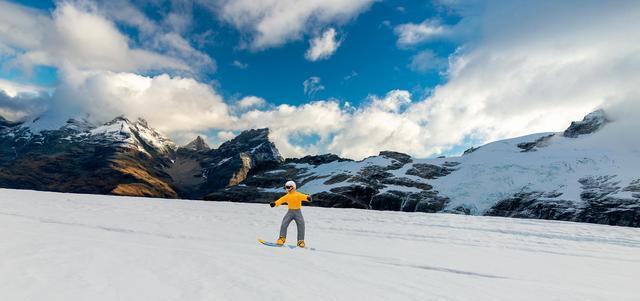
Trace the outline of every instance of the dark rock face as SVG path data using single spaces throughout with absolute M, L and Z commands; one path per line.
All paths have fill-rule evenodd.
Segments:
M 330 163 L 339 162 L 354 162 L 350 160 L 345 160 L 333 155 L 308 156 L 296 159 L 288 159 L 280 164 L 268 169 L 257 170 L 245 179 L 240 185 L 224 188 L 211 193 L 203 198 L 210 200 L 229 200 L 235 198 L 242 199 L 241 193 L 247 193 L 252 195 L 252 202 L 267 202 L 272 201 L 283 195 L 285 191 L 280 189 L 285 181 L 294 179 L 300 188 L 312 181 L 318 181 L 324 185 L 337 186 L 314 194 L 312 206 L 343 208 L 358 208 L 362 209 L 436 212 L 443 209 L 448 202 L 447 198 L 438 195 L 438 191 L 432 191 L 432 186 L 409 177 L 397 176 L 391 173 L 414 161 L 407 155 L 394 152 L 382 152 L 382 156 L 391 159 L 384 165 L 363 165 L 360 169 L 347 173 L 336 173 L 328 175 L 314 175 L 309 173 L 308 169 Z M 447 172 L 451 172 L 458 163 L 454 162 L 447 162 Z M 440 170 L 440 175 L 445 171 Z
M 575 221 L 603 224 L 623 226 L 640 227 L 640 208 L 638 204 L 640 200 L 638 198 L 632 199 L 625 199 L 608 197 L 603 199 L 592 200 L 588 202 L 588 207 L 579 213 Z
M 536 151 L 536 147 L 540 148 L 541 147 L 545 147 L 549 145 L 550 143 L 551 138 L 555 136 L 555 134 L 551 134 L 551 135 L 544 136 L 535 140 L 536 141 L 530 142 L 525 142 L 517 144 L 518 149 L 519 148 L 523 150 L 521 151 L 524 152 Z
M 337 161 L 338 162 L 351 161 L 353 160 L 341 158 L 339 156 L 332 154 L 322 154 L 324 155 L 307 156 L 300 158 L 287 158 L 284 163 L 288 164 L 289 163 L 296 163 L 316 165 L 320 165 L 329 163 Z
M 409 155 L 402 153 L 390 151 L 383 151 L 379 153 L 379 156 L 382 156 L 394 159 L 403 164 L 405 164 L 413 162 L 413 159 Z
M 609 175 L 605 176 L 595 176 L 582 178 L 577 181 L 581 184 L 583 190 L 580 195 L 581 199 L 587 202 L 602 199 L 616 192 L 620 191 L 619 181 L 615 181 L 616 175 Z
M 258 188 L 244 185 L 238 185 L 225 188 L 209 194 L 204 197 L 205 200 L 214 201 L 239 202 L 250 203 L 268 203 L 273 201 L 277 199 L 282 196 L 282 194 L 276 193 L 269 193 L 261 192 Z
M 543 200 L 544 193 L 540 192 L 522 192 L 516 193 L 513 197 L 500 201 L 487 212 L 484 214 L 490 216 L 496 216 L 526 218 L 561 220 L 571 220 L 576 216 L 577 210 L 577 203 L 563 200 Z
M 570 126 L 564 131 L 563 136 L 571 138 L 575 138 L 581 135 L 593 133 L 603 127 L 607 123 L 609 122 L 603 110 L 597 110 L 585 116 L 582 121 L 576 121 L 572 122 Z
M 334 203 L 329 207 L 356 208 L 362 208 L 364 209 L 369 208 L 369 204 L 373 196 L 377 191 L 373 188 L 368 186 L 358 185 L 349 186 L 336 188 L 330 190 L 330 192 L 334 194 L 340 195 L 343 202 L 339 203 Z M 330 202 L 333 198 L 326 198 L 319 196 L 317 200 L 326 204 Z M 349 202 L 344 202 L 345 197 Z
M 473 146 L 469 148 L 463 152 L 463 155 L 467 155 L 472 153 L 479 149 L 481 147 L 473 147 Z
M 399 191 L 390 190 L 390 191 L 380 194 L 374 196 L 371 201 L 370 208 L 376 210 L 387 210 L 411 212 L 418 212 L 435 213 L 443 210 L 449 200 L 449 198 L 438 196 L 437 192 L 429 191 L 425 191 L 418 193 L 409 194 Z
M 513 217 L 573 221 L 623 226 L 640 227 L 640 198 L 635 196 L 630 199 L 612 197 L 611 195 L 621 191 L 620 182 L 615 180 L 615 176 L 608 176 L 600 176 L 586 177 L 579 180 L 582 185 L 582 191 L 580 195 L 583 202 L 557 199 L 560 195 L 554 192 L 526 192 L 516 193 L 513 197 L 500 201 L 488 211 L 485 215 Z M 635 184 L 640 183 L 637 179 L 622 191 L 632 191 L 626 189 L 636 189 Z
M 339 190 L 336 192 L 323 192 L 313 195 L 314 201 L 313 206 L 325 207 L 342 208 L 350 208 L 365 209 L 369 209 L 368 205 L 363 202 L 359 202 L 355 200 L 351 197 L 346 195 L 341 194 Z
M 351 178 L 351 175 L 340 173 L 342 174 L 337 174 L 333 176 L 323 183 L 323 184 L 328 185 L 344 182 Z
M 412 175 L 420 177 L 426 179 L 433 179 L 445 176 L 451 173 L 452 170 L 446 167 L 436 165 L 426 164 L 413 164 L 413 167 L 406 172 L 407 175 Z
M 384 178 L 379 181 L 383 184 L 384 184 L 400 186 L 418 188 L 418 189 L 427 190 L 431 190 L 433 187 L 427 183 L 414 181 L 414 180 L 404 177 L 387 177 L 389 178 Z
M 219 148 L 206 151 L 195 151 L 191 149 L 180 149 L 177 160 L 192 160 L 198 163 L 183 172 L 194 178 L 199 171 L 200 181 L 195 182 L 192 186 L 181 187 L 183 191 L 189 191 L 189 197 L 196 198 L 201 198 L 220 189 L 242 183 L 251 175 L 259 171 L 271 169 L 278 166 L 283 160 L 275 146 L 268 138 L 269 129 L 258 129 L 245 131 L 233 139 L 222 144 Z M 181 173 L 175 173 L 173 177 L 178 177 Z
M 640 198 L 634 197 L 631 199 L 627 199 L 612 197 L 611 195 L 621 191 L 620 182 L 616 180 L 616 176 L 611 175 L 605 176 L 596 176 L 583 178 L 578 181 L 582 184 L 583 191 L 580 196 L 586 204 L 585 208 L 578 216 L 575 220 L 579 221 L 603 224 L 626 226 L 640 227 Z M 636 184 L 640 181 L 636 180 L 629 185 L 624 191 L 634 191 Z
M 623 191 L 627 191 L 632 192 L 632 197 L 635 198 L 640 199 L 640 179 L 636 179 L 636 180 L 631 181 L 630 185 L 624 188 Z

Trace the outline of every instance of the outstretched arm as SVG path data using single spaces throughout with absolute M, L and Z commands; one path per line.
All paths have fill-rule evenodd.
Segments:
M 285 203 L 285 196 L 282 197 L 277 200 L 277 201 L 270 203 L 270 206 L 273 207 L 280 206 L 284 201 Z

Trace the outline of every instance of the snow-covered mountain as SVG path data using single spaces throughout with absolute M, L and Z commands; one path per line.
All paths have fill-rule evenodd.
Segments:
M 288 160 L 278 168 L 253 175 L 241 185 L 229 187 L 209 195 L 206 199 L 232 201 L 267 201 L 282 192 L 280 179 L 293 179 L 299 182 L 299 191 L 314 194 L 317 206 L 348 207 L 382 210 L 437 212 L 568 220 L 640 227 L 640 158 L 638 151 L 602 142 L 602 137 L 613 134 L 606 131 L 609 122 L 603 111 L 596 111 L 586 116 L 583 121 L 573 122 L 563 133 L 544 133 L 493 142 L 467 151 L 460 157 L 425 159 L 415 159 L 405 154 L 387 151 L 360 161 L 341 160 L 331 155 Z
M 96 125 L 81 119 L 69 119 L 61 128 L 50 130 L 35 130 L 27 123 L 0 124 L 0 186 L 5 187 L 73 192 L 174 197 L 179 196 L 171 185 L 171 180 L 161 169 L 170 164 L 176 147 L 171 140 L 149 127 L 143 119 L 133 121 L 121 116 L 104 124 Z
M 60 144 L 65 142 L 70 143 L 100 145 L 110 147 L 128 148 L 133 150 L 137 150 L 148 155 L 151 153 L 166 154 L 176 150 L 176 146 L 170 139 L 149 127 L 146 121 L 140 118 L 133 122 L 122 115 L 102 125 L 96 125 L 84 119 L 70 119 L 58 129 L 50 130 L 34 130 L 29 123 L 14 123 L 0 122 L 0 134 L 2 138 L 13 138 L 14 147 L 27 147 L 33 144 L 43 144 L 48 141 L 55 140 Z
M 602 110 L 587 115 L 582 121 L 573 122 L 564 132 L 535 134 L 517 138 L 498 141 L 469 149 L 460 157 L 417 159 L 402 153 L 387 151 L 360 161 L 345 159 L 332 154 L 284 159 L 270 140 L 268 129 L 249 130 L 211 150 L 200 137 L 180 148 L 141 120 L 132 121 L 122 116 L 102 125 L 94 125 L 82 120 L 70 120 L 59 130 L 33 132 L 26 126 L 6 121 L 0 122 L 0 187 L 142 196 L 192 198 L 221 201 L 268 203 L 283 194 L 282 184 L 287 180 L 296 180 L 300 191 L 313 194 L 315 206 L 427 212 L 435 212 L 567 220 L 640 227 L 640 157 L 638 151 L 615 140 L 615 121 L 610 121 Z
M 144 119 L 130 120 L 122 115 L 108 122 L 97 125 L 82 119 L 70 119 L 58 129 L 43 130 L 33 124 L 39 122 L 19 123 L 0 120 L 0 187 L 59 191 L 142 196 L 198 198 L 222 188 L 238 184 L 246 179 L 250 172 L 275 167 L 283 160 L 275 146 L 268 138 L 269 129 L 248 130 L 215 149 L 210 149 L 200 137 L 183 147 L 178 147 L 168 138 L 149 126 Z

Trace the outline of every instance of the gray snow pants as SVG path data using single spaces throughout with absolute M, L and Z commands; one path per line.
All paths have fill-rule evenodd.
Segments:
M 290 223 L 295 220 L 297 227 L 297 240 L 304 240 L 305 230 L 305 225 L 304 220 L 301 209 L 295 209 L 293 210 L 288 210 L 283 219 L 280 230 L 280 237 L 287 237 L 287 229 Z

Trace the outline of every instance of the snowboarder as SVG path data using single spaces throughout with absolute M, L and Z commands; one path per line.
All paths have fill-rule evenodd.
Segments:
M 270 207 L 275 207 L 287 202 L 288 210 L 283 219 L 280 230 L 280 235 L 277 241 L 277 245 L 282 245 L 286 242 L 287 229 L 291 221 L 295 220 L 297 227 L 297 235 L 298 241 L 297 243 L 298 247 L 304 248 L 305 246 L 304 240 L 305 228 L 304 220 L 301 209 L 303 201 L 311 202 L 313 198 L 309 195 L 306 195 L 296 191 L 296 183 L 292 181 L 288 181 L 285 185 L 285 189 L 288 193 L 276 201 L 270 203 Z

